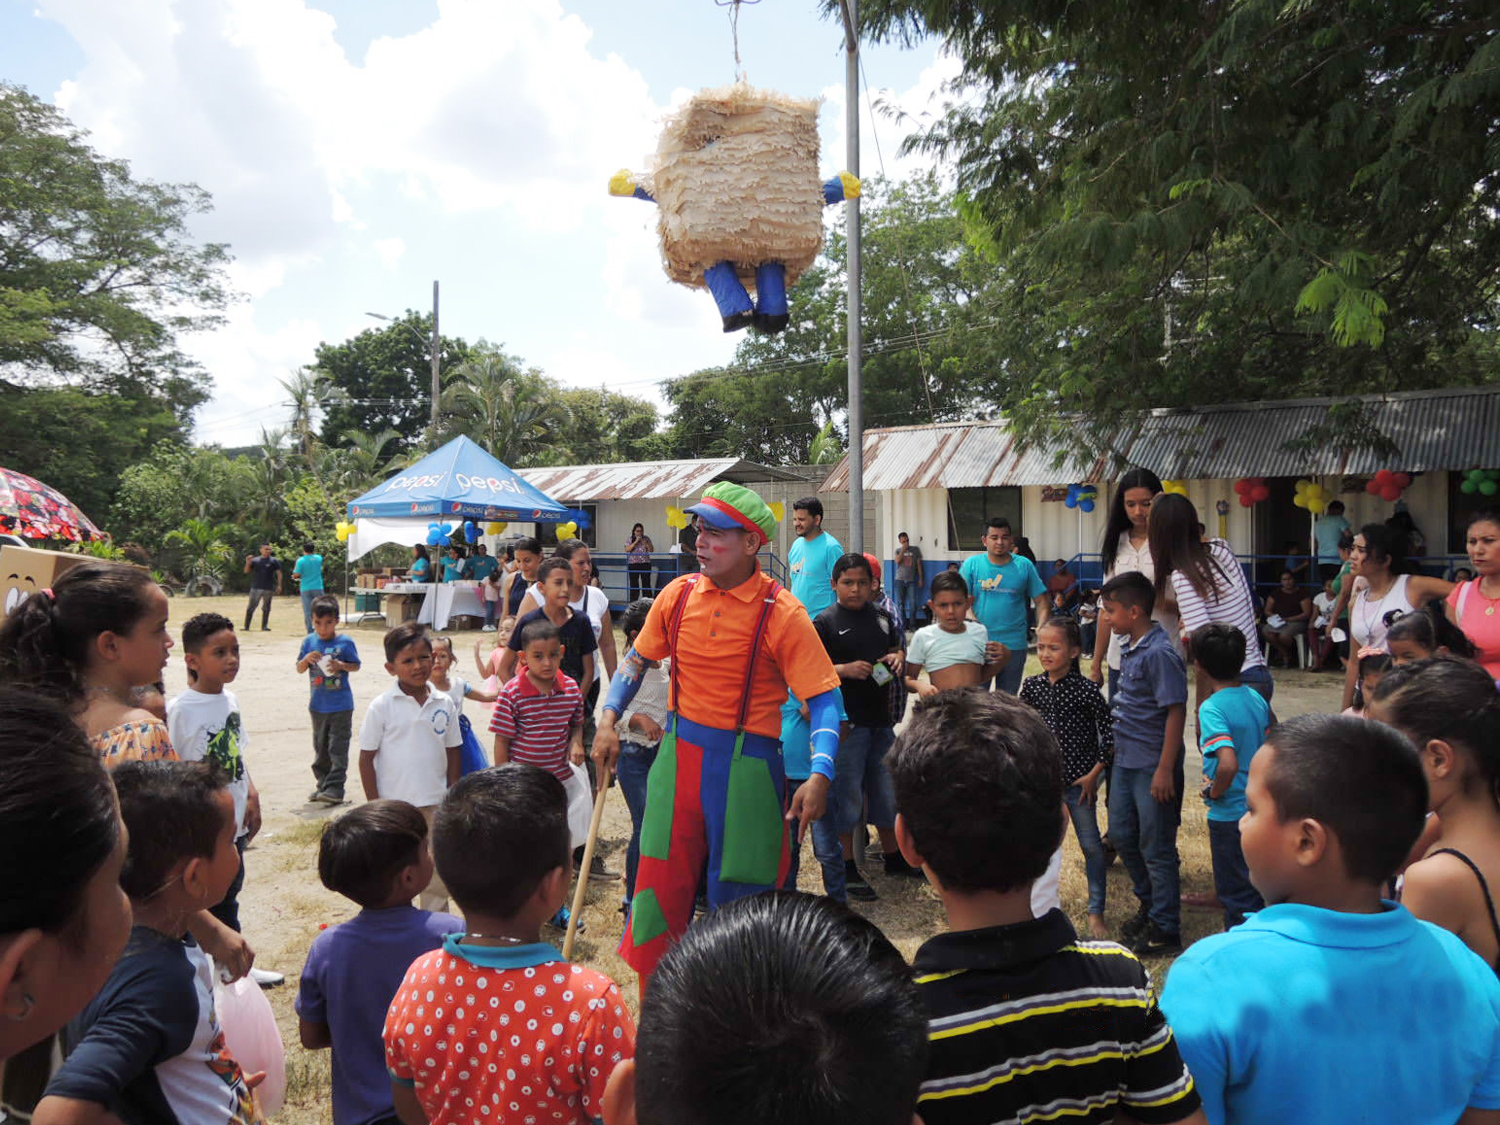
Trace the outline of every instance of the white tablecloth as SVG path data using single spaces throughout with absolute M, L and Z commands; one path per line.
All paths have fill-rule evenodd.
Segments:
M 418 621 L 440 631 L 447 628 L 451 617 L 456 615 L 483 616 L 484 610 L 477 583 L 471 580 L 431 585 L 419 613 Z

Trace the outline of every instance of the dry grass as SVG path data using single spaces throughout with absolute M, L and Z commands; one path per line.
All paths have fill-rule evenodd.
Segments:
M 300 1048 L 294 1006 L 297 976 L 319 928 L 352 917 L 356 907 L 322 887 L 316 876 L 316 848 L 323 822 L 338 812 L 305 804 L 311 755 L 304 680 L 292 669 L 302 635 L 300 606 L 288 598 L 275 603 L 271 633 L 249 630 L 242 635 L 243 666 L 235 686 L 253 740 L 246 755 L 266 804 L 266 827 L 247 855 L 248 877 L 241 910 L 260 965 L 287 973 L 287 985 L 269 992 L 287 1048 L 287 1104 L 276 1120 L 294 1125 L 328 1125 L 331 1121 L 329 1054 Z M 924 882 L 886 877 L 874 861 L 861 864 L 881 899 L 856 908 L 876 923 L 909 958 L 926 939 L 944 928 L 941 906 Z M 633 974 L 616 953 L 624 919 L 619 912 L 622 883 L 591 884 L 583 916 L 587 929 L 578 939 L 574 955 L 618 980 L 634 1006 Z M 1189 796 L 1179 837 L 1183 892 L 1212 890 L 1206 824 L 1201 805 Z M 1281 716 L 1335 708 L 1337 687 L 1333 677 L 1278 672 L 1276 706 Z M 349 629 L 365 658 L 364 670 L 353 675 L 358 720 L 371 698 L 388 686 L 379 642 L 385 627 L 377 622 Z M 1076 926 L 1086 933 L 1086 883 L 1081 858 L 1070 832 L 1062 871 L 1061 898 Z M 629 833 L 628 813 L 617 788 L 608 798 L 600 848 L 611 869 L 622 870 Z M 1107 921 L 1114 932 L 1134 911 L 1134 900 L 1123 868 L 1117 863 L 1109 872 Z M 173 607 L 174 627 L 197 611 L 220 612 L 242 622 L 242 598 L 177 599 Z M 1221 928 L 1218 912 L 1185 911 L 1184 940 L 1194 940 Z M 819 893 L 821 880 L 808 842 L 802 856 L 800 889 Z M 472 672 L 472 635 L 458 636 L 460 665 Z M 167 671 L 169 694 L 185 685 L 179 659 Z M 1188 752 L 1188 794 L 1197 793 L 1198 754 Z M 1159 983 L 1168 963 L 1156 959 L 1149 966 Z M 349 797 L 359 800 L 357 776 L 348 783 Z

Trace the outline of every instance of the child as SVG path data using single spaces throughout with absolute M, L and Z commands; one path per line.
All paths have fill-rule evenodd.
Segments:
M 1064 800 L 1080 847 L 1084 854 L 1089 896 L 1088 913 L 1090 932 L 1097 939 L 1108 935 L 1104 919 L 1109 861 L 1099 830 L 1096 813 L 1098 786 L 1114 747 L 1109 708 L 1098 685 L 1081 675 L 1077 662 L 1084 649 L 1078 623 L 1071 617 L 1055 616 L 1036 630 L 1036 650 L 1044 673 L 1024 681 L 1019 698 L 1040 714 L 1059 744 L 1063 757 Z M 1057 905 L 1057 880 L 1053 868 L 1060 868 L 1060 849 L 1038 885 L 1049 884 L 1046 906 Z M 1046 912 L 1034 895 L 1033 912 L 1039 916 Z
M 497 569 L 489 571 L 481 580 L 479 588 L 484 610 L 485 621 L 481 632 L 496 632 L 496 617 L 500 608 L 501 586 L 505 576 Z
M 539 566 L 536 588 L 542 601 L 542 607 L 519 617 L 499 666 L 499 680 L 503 684 L 511 680 L 521 645 L 521 637 L 528 623 L 546 619 L 559 629 L 563 655 L 562 671 L 578 685 L 581 694 L 586 697 L 595 677 L 595 655 L 598 645 L 589 617 L 569 605 L 573 571 L 569 559 L 549 558 Z
M 1342 716 L 1303 715 L 1275 726 L 1252 762 L 1241 829 L 1251 879 L 1268 905 L 1233 931 L 1199 940 L 1172 965 L 1161 999 L 1198 1086 L 1210 1123 L 1491 1121 L 1500 1104 L 1500 980 L 1455 936 L 1382 899 L 1382 892 L 1422 830 L 1428 795 L 1419 755 L 1405 737 L 1385 725 Z
M 344 803 L 354 704 L 354 697 L 347 675 L 360 669 L 360 659 L 353 639 L 338 631 L 339 605 L 334 597 L 326 595 L 314 599 L 311 608 L 313 631 L 303 641 L 298 655 L 297 670 L 309 674 L 311 694 L 309 706 L 315 755 L 312 767 L 316 787 L 309 796 L 308 801 L 334 806 Z
M 1151 581 L 1139 572 L 1125 572 L 1108 581 L 1101 590 L 1101 620 L 1123 640 L 1118 685 L 1110 700 L 1116 754 L 1111 775 L 1110 838 L 1130 874 L 1140 906 L 1136 915 L 1121 929 L 1126 943 L 1138 954 L 1159 954 L 1180 950 L 1179 858 L 1176 841 L 1183 781 L 1182 742 L 1186 714 L 1187 678 L 1183 659 L 1163 629 L 1152 620 L 1155 592 Z
M 1098 591 L 1093 588 L 1083 591 L 1074 615 L 1080 626 L 1082 642 L 1086 653 L 1094 653 L 1097 637 L 1098 615 Z
M 1307 636 L 1311 651 L 1312 668 L 1317 671 L 1325 667 L 1334 647 L 1328 632 L 1333 623 L 1332 615 L 1337 599 L 1333 589 L 1334 579 L 1328 578 L 1323 581 L 1322 590 L 1312 598 L 1314 618 L 1308 630 Z
M 168 729 L 179 758 L 185 761 L 211 760 L 222 772 L 234 801 L 237 828 L 236 847 L 243 861 L 244 850 L 260 829 L 261 817 L 259 794 L 244 764 L 243 751 L 249 742 L 236 696 L 225 687 L 236 678 L 240 664 L 239 645 L 232 621 L 219 613 L 199 613 L 183 626 L 182 642 L 190 687 L 168 703 Z M 235 931 L 239 931 L 238 895 L 244 880 L 243 862 L 239 873 L 219 903 L 210 908 L 215 917 Z M 281 974 L 251 970 L 258 983 L 280 984 Z
M 814 627 L 841 679 L 841 694 L 849 722 L 840 743 L 836 772 L 827 812 L 813 824 L 814 851 L 821 863 L 826 894 L 841 902 L 850 897 L 867 902 L 879 897 L 860 872 L 853 855 L 851 834 L 868 802 L 868 820 L 878 828 L 887 874 L 917 874 L 901 860 L 894 837 L 895 801 L 883 760 L 895 738 L 887 684 L 902 671 L 902 632 L 891 616 L 870 601 L 874 572 L 863 554 L 845 554 L 833 564 L 832 582 L 837 600 L 814 618 Z
M 513 761 L 541 767 L 556 776 L 568 792 L 570 807 L 579 801 L 589 802 L 587 774 L 571 769 L 569 762 L 582 766 L 585 754 L 583 740 L 584 700 L 577 684 L 559 668 L 565 655 L 559 628 L 547 618 L 529 620 L 517 633 L 521 649 L 521 671 L 502 688 L 493 713 L 490 729 L 495 735 L 494 758 L 496 766 Z M 570 917 L 566 907 L 552 921 L 560 928 L 565 928 Z M 575 838 L 575 862 L 580 860 L 585 840 Z
M 632 835 L 627 849 L 625 879 L 625 914 L 633 897 L 639 860 L 639 842 L 646 804 L 646 782 L 665 732 L 663 726 L 667 721 L 670 680 L 670 657 L 643 671 L 641 686 L 631 703 L 617 721 L 617 727 L 621 732 L 621 750 L 616 773 L 632 819 Z M 652 603 L 652 598 L 641 598 L 629 604 L 621 616 L 620 625 L 628 652 L 644 625 Z
M 113 773 L 129 844 L 120 884 L 132 902 L 133 924 L 126 950 L 102 989 L 68 1031 L 68 1059 L 52 1080 L 32 1119 L 38 1125 L 88 1125 L 117 1121 L 163 1125 L 256 1125 L 264 1121 L 246 1077 L 228 1050 L 214 1012 L 212 962 L 186 932 L 191 915 L 223 898 L 240 869 L 235 801 L 213 762 L 157 762 L 122 763 Z
M 1496 915 L 1491 884 L 1500 888 L 1500 743 L 1500 695 L 1487 671 L 1470 661 L 1447 655 L 1395 667 L 1381 681 L 1366 708 L 1367 716 L 1394 725 L 1418 744 L 1429 787 L 1429 804 L 1442 828 L 1439 843 L 1405 870 L 1401 901 L 1413 914 L 1452 931 L 1500 973 L 1500 919 Z
M 163 723 L 167 723 L 167 702 L 165 694 L 165 685 L 161 680 L 150 684 L 138 685 L 131 689 L 130 698 L 133 705 L 150 714 Z
M 1386 673 L 1394 664 L 1391 654 L 1382 649 L 1376 648 L 1365 648 L 1360 650 L 1357 660 L 1357 676 L 1353 701 L 1351 706 L 1343 711 L 1344 715 L 1362 718 L 1367 701 L 1374 693 Z
M 490 763 L 473 731 L 472 725 L 463 711 L 464 699 L 471 698 L 483 703 L 493 703 L 498 697 L 498 693 L 473 686 L 459 676 L 449 674 L 455 660 L 451 639 L 445 636 L 432 637 L 433 650 L 431 680 L 432 684 L 450 697 L 457 715 L 462 736 L 460 771 L 463 775 L 488 767 Z
M 966 581 L 951 568 L 933 578 L 931 598 L 928 604 L 934 623 L 917 630 L 908 647 L 904 673 L 905 686 L 922 697 L 934 696 L 941 690 L 987 683 L 1008 660 L 1011 654 L 1005 645 L 989 643 L 987 630 L 980 622 L 964 619 L 972 603 Z M 929 682 L 923 683 L 919 678 L 925 667 Z
M 450 698 L 430 686 L 432 646 L 422 625 L 411 621 L 389 630 L 384 636 L 385 670 L 397 682 L 370 703 L 361 729 L 359 770 L 366 799 L 372 801 L 382 797 L 404 800 L 420 809 L 429 826 L 445 791 L 460 777 L 461 730 Z M 428 887 L 419 893 L 419 907 L 437 912 L 447 907 L 447 893 L 436 873 Z
M 604 1085 L 617 1062 L 634 1054 L 635 1025 L 616 985 L 600 972 L 564 961 L 554 948 L 540 941 L 540 926 L 563 906 L 570 882 L 567 794 L 552 772 L 513 763 L 464 777 L 448 794 L 434 824 L 433 849 L 437 868 L 463 913 L 468 933 L 449 935 L 441 948 L 414 961 L 386 1017 L 384 1038 L 396 1109 L 402 1121 L 428 1121 L 435 1125 L 471 1125 L 475 1121 L 587 1123 L 601 1118 Z M 474 1106 L 493 1106 L 493 1115 L 482 1119 Z M 477 856 L 504 857 L 504 862 L 474 862 Z
M 1243 923 L 1247 914 L 1260 910 L 1265 905 L 1250 880 L 1241 846 L 1239 822 L 1245 811 L 1245 789 L 1251 763 L 1274 719 L 1269 705 L 1261 694 L 1239 681 L 1244 658 L 1245 639 L 1238 629 L 1224 624 L 1209 624 L 1191 634 L 1191 649 L 1198 672 L 1205 677 L 1212 692 L 1199 709 L 1197 724 L 1203 763 L 1203 797 L 1208 805 L 1207 819 L 1215 891 L 1224 909 L 1226 930 Z
M 1440 654 L 1450 653 L 1471 660 L 1475 652 L 1473 644 L 1460 628 L 1451 622 L 1438 603 L 1429 603 L 1422 608 L 1397 618 L 1387 629 L 1386 646 L 1391 655 L 1393 663 L 1397 667 Z
M 319 844 L 318 871 L 324 886 L 361 906 L 358 915 L 317 935 L 311 945 L 296 1002 L 301 1042 L 309 1051 L 332 1047 L 332 1100 L 335 1125 L 394 1125 L 396 1120 L 380 1028 L 411 962 L 441 945 L 445 935 L 463 931 L 463 923 L 454 916 L 413 908 L 412 899 L 429 883 L 433 868 L 426 820 L 416 808 L 405 801 L 377 800 L 363 805 L 326 824 Z
M 927 940 L 913 963 L 929 1020 L 931 1051 L 917 1111 L 926 1125 L 970 1125 L 975 1122 L 1064 1120 L 1103 1123 L 1121 1118 L 1152 1122 L 1199 1121 L 1197 1095 L 1140 961 L 1114 944 L 1081 941 L 1061 909 L 1036 919 L 1031 908 L 1031 887 L 1064 837 L 1062 756 L 1048 728 L 1031 708 L 1004 693 L 948 692 L 917 704 L 890 760 L 898 802 L 897 835 L 907 861 L 922 867 L 943 902 L 952 932 Z M 960 809 L 985 809 L 985 816 L 954 815 Z
M 604 1118 L 612 1125 L 669 1122 L 739 1125 L 910 1125 L 927 1057 L 927 1029 L 916 988 L 900 954 L 874 925 L 823 897 L 774 892 L 733 901 L 692 927 L 664 957 L 643 1004 L 635 1057 L 616 1066 L 605 1091 Z

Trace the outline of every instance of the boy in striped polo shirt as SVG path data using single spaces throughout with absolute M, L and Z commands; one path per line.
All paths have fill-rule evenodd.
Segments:
M 888 761 L 897 797 L 896 837 L 906 861 L 922 868 L 944 902 L 951 930 L 924 943 L 913 964 L 929 1020 L 930 1055 L 917 1109 L 925 1125 L 1055 1121 L 1088 1125 L 1126 1119 L 1148 1125 L 1204 1121 L 1197 1093 L 1139 959 L 1118 944 L 1081 940 L 1060 908 L 1035 919 L 1029 894 L 1065 835 L 1061 757 L 1053 735 L 1037 713 L 1010 694 L 950 690 L 917 704 Z
M 583 730 L 584 702 L 576 681 L 559 670 L 564 651 L 559 628 L 547 619 L 535 619 L 526 624 L 520 633 L 520 659 L 523 670 L 503 687 L 495 705 L 490 729 L 495 735 L 495 765 L 513 761 L 536 766 L 554 774 L 566 785 L 572 778 L 569 762 L 584 763 Z

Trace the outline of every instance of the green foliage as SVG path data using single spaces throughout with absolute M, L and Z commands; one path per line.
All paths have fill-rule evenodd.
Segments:
M 942 35 L 964 67 L 942 113 L 913 143 L 956 169 L 963 220 L 997 269 L 978 300 L 993 318 L 984 390 L 1026 436 L 1055 430 L 1062 414 L 1082 414 L 1091 424 L 1071 433 L 1086 443 L 1100 423 L 1135 408 L 1419 388 L 1491 381 L 1496 377 L 1500 239 L 1500 12 L 1489 0 L 1362 0 L 1335 4 L 1258 0 L 1206 5 L 1193 0 L 1072 4 L 1041 0 L 864 0 L 865 33 L 879 39 Z
M 343 397 L 328 402 L 323 414 L 322 441 L 332 446 L 345 444 L 348 431 L 371 433 L 389 429 L 397 433 L 396 445 L 400 451 L 410 451 L 422 443 L 431 420 L 431 370 L 430 361 L 431 317 L 408 311 L 401 319 L 365 331 L 339 344 L 322 343 L 316 350 L 314 365 Z M 464 340 L 444 336 L 440 341 L 440 370 L 449 373 L 467 358 L 470 348 Z
M 185 528 L 191 519 L 219 529 L 244 518 L 254 482 L 255 466 L 247 458 L 231 459 L 218 449 L 187 447 L 173 441 L 159 443 L 145 460 L 122 471 L 117 497 L 108 520 L 120 541 L 137 543 L 154 554 L 173 543 L 170 533 Z M 264 532 L 263 525 L 241 534 L 248 539 Z
M 197 579 L 223 580 L 228 570 L 228 564 L 234 553 L 233 542 L 237 533 L 234 527 L 215 524 L 209 520 L 195 517 L 185 520 L 182 526 L 165 533 L 164 542 L 165 546 L 177 548 L 180 570 L 190 585 Z
M 567 423 L 554 439 L 556 443 L 547 455 L 546 464 L 595 464 L 655 460 L 667 457 L 667 442 L 658 431 L 659 417 L 655 405 L 648 400 L 600 388 L 556 388 L 557 395 L 567 414 Z
M 435 444 L 440 444 L 457 435 L 466 435 L 507 465 L 531 465 L 552 442 L 552 435 L 566 428 L 569 418 L 553 383 L 535 369 L 523 370 L 520 359 L 482 342 L 470 351 L 468 358 L 447 374 L 440 425 L 442 432 Z
M 208 194 L 191 184 L 162 184 L 133 178 L 125 162 L 105 159 L 86 144 L 86 136 L 56 110 L 19 87 L 0 82 L 0 364 L 31 382 L 48 375 L 93 382 L 119 380 L 157 385 L 169 377 L 199 384 L 198 368 L 176 348 L 179 334 L 214 326 L 229 298 L 222 275 L 229 256 L 224 245 L 194 243 L 187 228 L 193 216 L 211 209 Z
M 345 518 L 345 504 L 364 488 L 358 488 L 354 491 L 330 493 L 312 475 L 304 475 L 289 488 L 286 495 L 287 527 L 279 542 L 278 551 L 283 560 L 293 560 L 302 554 L 303 543 L 311 541 L 323 557 L 326 588 L 331 591 L 342 590 L 347 569 L 345 545 L 337 540 L 336 524 Z

